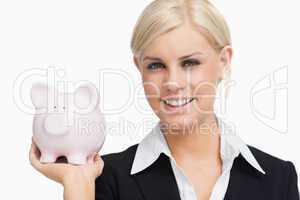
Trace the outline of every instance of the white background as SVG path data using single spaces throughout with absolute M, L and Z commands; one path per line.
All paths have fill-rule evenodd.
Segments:
M 129 44 L 133 27 L 142 10 L 150 1 L 143 0 L 117 1 L 61 1 L 56 0 L 48 1 L 29 0 L 25 1 L 8 0 L 0 2 L 0 63 L 1 85 L 1 151 L 0 180 L 1 186 L 0 199 L 18 199 L 45 200 L 62 199 L 63 189 L 60 185 L 46 178 L 33 169 L 29 163 L 28 156 L 32 133 L 32 116 L 24 111 L 24 107 L 18 105 L 19 96 L 14 100 L 16 94 L 13 87 L 20 76 L 34 68 L 45 70 L 50 66 L 65 70 L 66 75 L 63 80 L 68 81 L 89 80 L 99 86 L 100 70 L 106 68 L 121 70 L 129 75 L 131 83 L 120 77 L 107 77 L 101 87 L 101 99 L 104 110 L 117 108 L 130 101 L 128 107 L 120 113 L 106 115 L 107 120 L 112 126 L 123 120 L 132 125 L 122 127 L 113 134 L 109 134 L 100 153 L 103 154 L 121 151 L 138 142 L 145 136 L 157 120 L 153 113 L 146 115 L 139 112 L 135 106 L 134 97 L 138 94 L 133 89 L 142 81 L 133 63 Z M 234 86 L 230 91 L 226 113 L 221 113 L 224 117 L 234 123 L 240 135 L 247 143 L 284 160 L 291 160 L 300 172 L 299 141 L 299 70 L 300 66 L 299 57 L 299 26 L 297 21 L 300 17 L 298 1 L 288 0 L 275 1 L 271 0 L 232 1 L 214 0 L 216 5 L 224 15 L 228 22 L 232 33 L 234 51 L 234 56 L 232 65 Z M 265 88 L 261 94 L 255 98 L 255 106 L 250 104 L 250 99 L 252 95 L 251 88 L 256 88 L 259 83 L 267 87 L 269 78 L 275 74 L 281 84 L 272 83 L 271 88 Z M 31 78 L 22 84 L 21 94 L 25 103 L 30 107 L 29 86 L 38 78 Z M 260 118 L 262 114 L 271 115 L 274 110 L 278 111 L 275 119 Z M 142 100 L 140 104 L 146 109 L 151 109 L 146 101 Z M 153 123 L 143 128 L 142 126 L 145 119 Z M 257 109 L 261 113 L 258 118 Z M 259 81 L 264 79 L 263 84 Z M 275 96 L 278 101 L 274 102 Z

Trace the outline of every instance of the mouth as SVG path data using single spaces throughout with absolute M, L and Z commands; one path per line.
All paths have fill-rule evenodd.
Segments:
M 165 104 L 168 106 L 175 108 L 187 106 L 185 105 L 189 104 L 195 100 L 197 99 L 195 98 L 182 98 L 180 99 L 170 99 L 162 100 L 164 103 Z

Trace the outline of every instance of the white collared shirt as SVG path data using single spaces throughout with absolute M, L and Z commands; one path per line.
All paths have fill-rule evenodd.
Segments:
M 138 172 L 143 170 L 149 166 L 159 157 L 160 153 L 164 153 L 169 157 L 171 164 L 176 180 L 177 184 L 180 194 L 181 200 L 197 200 L 196 194 L 192 185 L 184 174 L 182 169 L 176 164 L 176 162 L 171 153 L 164 136 L 160 128 L 160 123 L 158 122 L 152 130 L 138 145 L 132 166 L 131 170 L 131 174 L 134 174 Z M 225 123 L 219 116 L 215 115 L 219 127 L 221 131 L 220 138 L 220 153 L 222 161 L 222 173 L 218 178 L 213 188 L 210 198 L 210 200 L 222 200 L 225 196 L 229 181 L 230 177 L 230 171 L 233 164 L 234 159 L 241 153 L 241 154 L 249 164 L 262 173 L 265 174 L 265 172 L 258 163 L 248 147 L 243 141 L 236 133 L 235 129 L 229 126 L 229 124 Z

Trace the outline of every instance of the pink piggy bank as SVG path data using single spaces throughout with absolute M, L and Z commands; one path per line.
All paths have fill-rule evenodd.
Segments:
M 80 165 L 92 161 L 95 154 L 99 152 L 104 142 L 106 134 L 105 131 L 105 119 L 99 108 L 99 94 L 97 89 L 91 84 L 85 84 L 80 86 L 72 93 L 63 92 L 53 89 L 42 83 L 35 83 L 31 89 L 31 99 L 35 109 L 35 115 L 33 121 L 33 138 L 41 153 L 40 161 L 43 163 L 54 163 L 58 157 L 65 156 L 68 162 L 68 163 Z

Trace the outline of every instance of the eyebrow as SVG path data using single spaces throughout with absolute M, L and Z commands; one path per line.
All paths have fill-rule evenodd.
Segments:
M 203 54 L 200 52 L 194 52 L 194 53 L 180 57 L 179 60 L 183 60 L 183 59 L 187 58 L 196 54 Z M 147 59 L 153 60 L 157 60 L 161 61 L 161 59 L 157 57 L 145 56 L 146 57 L 142 60 L 145 61 Z

